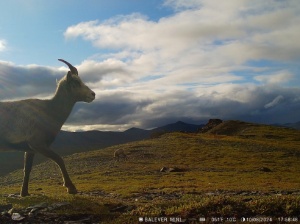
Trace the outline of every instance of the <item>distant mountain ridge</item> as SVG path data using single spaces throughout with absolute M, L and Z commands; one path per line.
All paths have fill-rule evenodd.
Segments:
M 161 131 L 169 132 L 173 132 L 177 131 L 182 132 L 187 132 L 191 133 L 194 132 L 198 132 L 204 125 L 187 124 L 187 123 L 180 121 L 178 121 L 178 122 L 170 124 L 160 127 L 156 128 L 151 130 L 151 132 L 163 132 Z
M 102 131 L 71 132 L 64 131 L 60 131 L 55 141 L 52 145 L 51 148 L 60 155 L 64 156 L 76 153 L 100 149 L 115 145 L 138 141 L 150 138 L 154 133 L 175 132 L 187 132 L 191 133 L 200 131 L 205 125 L 200 125 L 190 124 L 180 121 L 155 128 L 151 130 L 146 130 L 134 127 L 122 132 Z M 262 126 L 259 124 L 255 124 L 239 121 L 225 121 L 208 132 L 209 133 L 230 135 L 234 134 L 253 135 L 253 133 L 248 133 L 252 126 Z M 0 176 L 17 169 L 23 168 L 23 153 L 11 151 L 12 152 L 1 152 L 0 157 Z M 272 126 L 288 127 L 300 130 L 300 122 L 295 123 L 281 124 L 273 124 Z M 35 164 L 39 163 L 46 160 L 46 158 L 36 154 L 35 160 Z
M 293 128 L 299 130 L 300 130 L 300 121 L 293 123 L 276 124 L 274 124 L 274 126 L 278 126 L 285 127 Z
M 190 124 L 180 121 L 160 127 L 149 130 L 146 130 L 134 127 L 122 132 L 113 132 L 97 131 L 77 132 L 73 132 L 61 131 L 57 136 L 55 141 L 52 145 L 53 150 L 59 151 L 61 155 L 67 155 L 78 152 L 81 152 L 83 148 L 86 150 L 98 149 L 108 147 L 114 145 L 127 143 L 128 142 L 137 141 L 149 138 L 153 133 L 162 132 L 188 132 L 190 133 L 200 131 L 198 130 L 205 125 L 198 125 Z

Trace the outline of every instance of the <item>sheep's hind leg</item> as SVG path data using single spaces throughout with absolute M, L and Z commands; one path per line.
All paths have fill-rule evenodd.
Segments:
M 40 149 L 35 148 L 35 152 L 36 151 L 49 158 L 55 162 L 60 168 L 61 172 L 63 176 L 63 180 L 64 182 L 63 187 L 64 185 L 67 189 L 67 192 L 70 194 L 75 194 L 77 193 L 77 189 L 76 188 L 72 182 L 69 176 L 64 163 L 63 159 L 57 154 L 51 150 L 47 148 L 45 149 L 44 147 L 43 149 L 39 148 Z
M 21 197 L 29 196 L 28 189 L 29 180 L 30 174 L 32 168 L 34 156 L 36 154 L 29 152 L 25 152 L 24 155 L 24 173 L 23 182 L 20 194 Z

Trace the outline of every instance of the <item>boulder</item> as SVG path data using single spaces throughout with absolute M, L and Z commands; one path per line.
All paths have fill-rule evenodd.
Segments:
M 162 167 L 160 170 L 160 172 L 183 172 L 186 170 L 176 167 L 169 167 L 171 168 L 166 167 Z
M 270 169 L 266 167 L 263 167 L 259 168 L 259 171 L 264 172 L 271 172 L 271 169 Z
M 168 170 L 168 168 L 166 167 L 162 167 L 160 170 L 160 172 L 167 172 Z

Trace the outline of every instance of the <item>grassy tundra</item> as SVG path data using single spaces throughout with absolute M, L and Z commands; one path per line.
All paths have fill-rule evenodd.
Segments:
M 92 214 L 104 223 L 138 223 L 137 217 L 156 216 L 169 216 L 187 218 L 193 218 L 217 216 L 229 217 L 260 216 L 292 217 L 300 214 L 300 166 L 299 162 L 300 150 L 300 132 L 295 130 L 261 125 L 247 124 L 244 129 L 232 135 L 222 135 L 222 130 L 218 130 L 218 135 L 213 134 L 196 134 L 174 133 L 163 135 L 159 138 L 120 145 L 100 150 L 71 155 L 65 158 L 67 167 L 80 193 L 74 196 L 68 195 L 57 189 L 61 184 L 61 180 L 57 174 L 58 168 L 50 161 L 33 167 L 31 186 L 33 196 L 24 198 L 11 198 L 6 195 L 16 192 L 22 180 L 22 170 L 16 171 L 0 179 L 0 205 L 11 203 L 16 209 L 45 201 L 50 203 L 63 201 L 72 202 L 69 207 L 55 211 L 59 214 L 80 214 L 88 216 Z M 128 160 L 114 165 L 112 155 L 120 147 L 126 152 Z M 177 167 L 179 172 L 160 172 L 161 167 Z M 269 172 L 261 168 L 268 168 Z

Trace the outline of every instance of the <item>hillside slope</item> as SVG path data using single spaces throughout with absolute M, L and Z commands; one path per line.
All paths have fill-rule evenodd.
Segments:
M 215 215 L 267 215 L 275 215 L 275 210 L 280 211 L 280 215 L 292 215 L 299 214 L 300 190 L 300 131 L 290 129 L 231 121 L 228 125 L 224 124 L 218 130 L 229 130 L 233 126 L 238 126 L 241 130 L 234 135 L 229 131 L 231 135 L 171 133 L 156 139 L 147 140 L 110 147 L 105 149 L 71 155 L 65 158 L 66 164 L 72 178 L 81 194 L 74 197 L 67 196 L 64 188 L 60 186 L 62 181 L 59 171 L 54 163 L 49 161 L 34 167 L 31 178 L 30 191 L 34 196 L 19 200 L 8 199 L 5 195 L 18 192 L 22 179 L 22 171 L 20 170 L 0 178 L 0 204 L 11 203 L 17 208 L 35 202 L 45 200 L 45 195 L 47 201 L 72 201 L 72 209 L 67 212 L 75 211 L 85 214 L 108 214 L 116 216 L 116 220 L 127 220 L 130 216 L 163 215 L 175 215 L 185 217 L 191 217 Z M 128 161 L 114 162 L 112 156 L 114 151 L 122 147 L 128 156 Z M 123 206 L 123 211 L 108 210 L 113 206 L 118 207 Z M 290 204 L 288 212 L 286 204 Z
M 62 156 L 70 155 L 76 153 L 81 152 L 85 152 L 97 149 L 101 149 L 107 147 L 120 144 L 147 139 L 154 133 L 161 132 L 161 131 L 166 132 L 184 131 L 185 132 L 196 132 L 201 125 L 197 125 L 189 124 L 182 122 L 175 122 L 177 123 L 170 124 L 150 130 L 145 130 L 137 128 L 131 128 L 123 132 L 101 131 L 72 132 L 62 131 L 59 132 L 54 142 L 51 146 L 52 150 Z M 14 170 L 23 168 L 23 152 L 7 151 L 9 152 L 1 152 L 0 159 L 0 176 L 4 175 Z M 46 160 L 46 158 L 37 154 L 33 163 L 37 164 L 42 162 Z
M 94 172 L 98 173 L 100 179 L 101 173 L 116 169 L 125 174 L 141 173 L 141 175 L 147 173 L 160 175 L 159 170 L 163 167 L 179 167 L 186 171 L 183 176 L 193 176 L 195 172 L 216 174 L 223 173 L 227 173 L 231 180 L 231 189 L 235 179 L 238 180 L 238 175 L 245 173 L 253 174 L 260 173 L 258 168 L 266 166 L 277 172 L 287 173 L 281 178 L 291 177 L 294 175 L 291 170 L 295 171 L 299 168 L 298 161 L 300 154 L 300 131 L 296 131 L 291 129 L 246 123 L 238 121 L 231 121 L 229 122 L 224 122 L 213 130 L 232 135 L 232 126 L 236 127 L 236 135 L 231 136 L 219 134 L 190 134 L 176 133 L 166 134 L 159 138 L 123 144 L 99 150 L 83 153 L 79 153 L 66 157 L 70 172 L 75 175 L 87 175 Z M 38 180 L 58 176 L 57 167 L 50 161 L 34 167 L 32 178 Z M 113 160 L 113 152 L 119 148 L 123 148 L 128 156 L 129 160 L 116 164 Z M 18 177 L 21 181 L 22 171 L 17 171 L 1 179 L 1 182 L 10 182 L 11 177 Z M 211 188 L 213 186 L 206 185 L 201 176 L 193 178 L 195 182 L 199 181 L 199 186 L 202 190 Z M 37 170 L 45 170 L 49 171 L 50 168 L 56 171 L 45 173 Z M 291 184 L 298 186 L 298 182 L 294 178 Z M 268 174 L 270 182 L 273 172 Z M 246 188 L 252 188 L 254 185 L 248 186 L 245 181 Z M 273 189 L 277 186 L 273 185 L 269 187 Z M 239 180 L 236 187 L 240 188 Z M 281 185 L 285 182 L 275 183 Z M 262 185 L 260 189 L 266 189 Z

